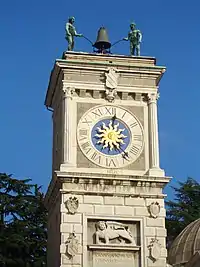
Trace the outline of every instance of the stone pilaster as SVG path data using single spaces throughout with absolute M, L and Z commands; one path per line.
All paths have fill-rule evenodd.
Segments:
M 157 93 L 151 93 L 147 95 L 148 103 L 149 124 L 149 169 L 148 174 L 151 176 L 163 176 L 165 175 L 163 170 L 160 169 L 159 156 L 159 146 L 158 129 L 157 110 L 157 101 L 159 97 L 159 94 Z
M 73 143 L 71 139 L 72 135 L 70 134 L 72 130 L 73 125 L 72 120 L 71 111 L 73 110 L 71 106 L 72 104 L 72 99 L 75 88 L 71 87 L 68 87 L 64 85 L 63 88 L 63 122 L 62 120 L 63 126 L 63 132 L 64 136 L 63 143 L 63 163 L 68 165 L 71 166 L 73 165 L 72 161 L 72 143 Z

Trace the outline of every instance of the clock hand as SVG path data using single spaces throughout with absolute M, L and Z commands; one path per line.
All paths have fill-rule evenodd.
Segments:
M 112 119 L 112 127 L 114 127 L 114 123 L 116 119 L 117 119 L 116 114 L 112 117 L 111 121 Z
M 124 155 L 123 156 L 124 158 L 129 157 L 128 152 L 124 151 L 123 150 Z
M 120 148 L 115 148 L 119 151 L 122 152 L 122 156 L 123 158 L 128 160 L 129 157 L 128 152 L 127 152 L 123 149 L 119 147 Z
M 129 157 L 128 152 L 124 151 L 122 155 L 123 158 L 129 161 Z

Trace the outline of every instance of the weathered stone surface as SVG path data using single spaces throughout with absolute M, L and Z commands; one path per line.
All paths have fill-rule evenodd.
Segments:
M 80 214 L 68 215 L 70 214 L 63 214 L 63 222 L 73 223 L 77 223 L 81 224 L 82 222 L 82 215 Z
M 95 205 L 95 214 L 98 215 L 114 215 L 114 207 L 112 206 L 105 206 Z
M 136 207 L 135 210 L 135 216 L 148 216 L 148 212 L 147 207 Z
M 58 60 L 52 73 L 45 104 L 54 109 L 53 116 L 54 135 L 53 140 L 53 178 L 47 193 L 46 200 L 49 212 L 48 226 L 49 230 L 48 249 L 48 267 L 111 267 L 115 266 L 138 267 L 165 267 L 166 251 L 166 241 L 164 197 L 162 190 L 169 180 L 159 168 L 159 153 L 157 139 L 153 139 L 157 134 L 157 124 L 156 101 L 153 96 L 156 96 L 159 81 L 165 68 L 155 66 L 155 59 L 106 55 L 99 55 L 73 52 L 65 54 L 66 60 Z M 111 86 L 106 83 L 105 74 L 109 72 L 110 67 L 114 67 L 118 78 L 113 93 L 112 105 L 120 106 L 135 116 L 142 127 L 142 136 L 144 140 L 144 147 L 136 161 L 122 168 L 103 168 L 92 162 L 82 152 L 77 141 L 78 136 L 77 125 L 85 112 L 95 106 L 104 105 L 109 102 L 108 91 L 106 99 L 106 86 Z M 149 250 L 148 246 L 155 235 L 161 246 L 160 253 L 155 261 L 149 258 Z M 74 252 L 71 246 L 71 258 L 67 254 L 69 234 L 76 236 L 80 248 Z M 160 208 L 159 213 L 152 219 L 147 209 L 152 202 L 157 202 Z M 72 209 L 66 208 L 66 202 L 70 197 L 77 198 L 70 203 Z M 156 168 L 151 168 L 155 162 Z M 100 221 L 105 223 L 97 225 Z
M 157 219 L 151 218 L 146 218 L 146 225 L 149 226 L 161 227 L 165 228 L 165 219 L 163 218 L 155 218 Z
M 115 209 L 115 213 L 116 215 L 120 215 L 125 216 L 125 215 L 129 217 L 132 217 L 134 214 L 134 208 L 125 206 L 116 206 Z
M 103 198 L 104 197 L 100 196 L 90 195 L 92 196 L 88 195 L 90 196 L 85 195 L 84 198 L 84 203 L 87 204 L 103 204 Z
M 167 230 L 164 228 L 156 228 L 156 236 L 159 237 L 166 237 L 167 235 Z
M 92 205 L 88 204 L 80 204 L 79 207 L 78 212 L 81 213 L 85 214 L 90 215 L 94 214 L 94 205 L 90 204 Z
M 144 230 L 144 234 L 146 237 L 150 236 L 152 236 L 150 237 L 155 236 L 156 231 L 155 227 L 145 227 Z
M 67 257 L 66 255 L 62 254 L 61 258 L 62 260 L 62 264 L 73 264 L 73 266 L 77 264 L 77 265 L 81 265 L 82 261 L 82 256 L 80 255 L 76 255 L 72 258 Z
M 110 252 L 102 251 L 100 252 L 95 252 L 93 256 L 93 266 L 96 267 L 113 267 L 113 266 L 117 267 L 121 267 L 122 265 L 128 267 L 133 267 L 134 265 L 134 257 L 133 253 L 123 252 Z
M 161 258 L 156 261 L 152 261 L 151 259 L 147 258 L 147 266 L 150 267 L 165 267 L 166 265 L 166 259 L 165 258 Z
M 83 229 L 82 231 L 82 225 L 80 224 L 62 223 L 60 227 L 61 227 L 61 232 L 64 233 L 69 233 L 74 231 L 76 233 L 82 233 Z
M 104 200 L 104 204 L 107 205 L 124 205 L 124 198 L 122 197 L 106 197 L 105 195 Z
M 125 205 L 132 206 L 145 206 L 145 200 L 142 198 L 134 198 L 128 197 L 130 198 L 125 198 Z

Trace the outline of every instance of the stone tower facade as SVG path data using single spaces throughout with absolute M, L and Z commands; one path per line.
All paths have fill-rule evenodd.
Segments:
M 53 151 L 52 178 L 46 196 L 46 204 L 48 208 L 48 267 L 120 267 L 124 265 L 128 267 L 166 267 L 166 244 L 165 213 L 163 188 L 169 181 L 159 163 L 159 144 L 157 114 L 158 85 L 166 68 L 156 65 L 156 58 L 144 57 L 129 57 L 123 56 L 68 52 L 63 60 L 56 60 L 51 76 L 45 102 L 46 106 L 53 111 Z

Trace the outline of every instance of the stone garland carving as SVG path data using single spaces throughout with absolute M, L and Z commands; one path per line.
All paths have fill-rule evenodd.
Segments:
M 110 240 L 117 239 L 123 244 L 127 244 L 127 243 L 133 246 L 137 246 L 136 245 L 135 241 L 130 232 L 127 225 L 118 222 L 108 221 L 100 221 L 96 223 L 96 230 L 95 234 L 96 238 L 96 244 L 106 244 L 106 245 L 110 244 Z
M 116 70 L 116 69 L 113 68 L 109 68 L 108 71 L 108 73 L 105 73 L 106 79 L 106 86 L 108 89 L 107 88 L 105 94 L 106 94 L 105 98 L 110 102 L 112 102 L 114 101 L 116 96 L 117 96 L 117 92 L 116 87 L 117 89 L 119 75 Z
M 74 257 L 78 252 L 79 245 L 78 240 L 76 237 L 75 233 L 73 232 L 74 233 L 70 233 L 68 238 L 66 242 L 67 247 L 66 248 L 66 253 L 67 253 L 69 257 Z
M 151 217 L 156 218 L 157 218 L 160 212 L 160 206 L 158 202 L 152 202 L 148 208 L 149 214 L 150 212 Z
M 75 88 L 73 87 L 63 87 L 64 97 L 66 97 L 72 99 L 73 93 L 75 92 Z
M 160 258 L 161 252 L 161 245 L 160 245 L 158 240 L 155 238 L 153 239 L 152 239 L 149 246 L 148 246 L 150 253 L 150 257 L 154 262 L 158 260 Z
M 79 206 L 79 202 L 77 198 L 75 197 L 69 197 L 69 198 L 65 203 L 66 208 L 67 208 L 69 213 L 71 214 L 75 214 Z

